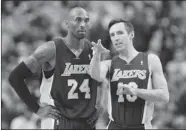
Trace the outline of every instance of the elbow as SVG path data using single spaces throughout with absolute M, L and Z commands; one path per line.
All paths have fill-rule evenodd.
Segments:
M 17 74 L 15 70 L 13 70 L 10 74 L 8 78 L 8 81 L 13 88 L 14 88 L 15 84 L 16 86 L 18 82 L 19 83 L 21 79 L 21 78 L 18 73 Z
M 102 82 L 102 79 L 99 77 L 93 75 L 90 77 L 99 82 Z
M 16 80 L 15 81 L 16 76 L 15 78 L 13 72 L 11 72 L 8 78 L 8 80 L 10 84 L 10 85 L 14 85 L 13 84 Z
M 99 82 L 102 82 L 101 78 L 99 77 L 101 76 L 99 76 L 95 73 L 91 71 L 90 73 L 90 77 L 94 79 Z
M 166 94 L 165 92 L 163 96 L 162 99 L 163 97 L 162 102 L 166 104 L 169 102 L 169 93 L 167 91 Z

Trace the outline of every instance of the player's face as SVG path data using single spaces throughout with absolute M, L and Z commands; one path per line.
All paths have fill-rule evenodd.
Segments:
M 85 38 L 85 37 L 87 33 L 87 31 L 89 27 L 89 18 L 88 13 L 84 10 L 76 10 L 71 17 L 71 21 L 70 19 L 68 27 L 69 29 L 69 33 L 70 33 L 78 39 L 81 39 Z
M 119 51 L 123 50 L 127 48 L 128 44 L 130 44 L 130 38 L 128 33 L 125 27 L 125 24 L 122 22 L 118 23 L 117 23 L 112 26 L 111 27 L 109 31 L 110 37 L 114 47 L 117 51 Z

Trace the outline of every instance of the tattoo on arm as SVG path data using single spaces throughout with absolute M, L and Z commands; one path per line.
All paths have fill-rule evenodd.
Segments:
M 26 60 L 24 62 L 32 72 L 33 73 L 34 73 L 39 69 L 41 68 L 42 64 L 45 64 L 43 63 L 47 62 L 52 59 L 55 55 L 55 45 L 53 41 L 51 41 L 47 42 L 46 44 L 44 44 L 37 49 L 36 50 L 31 56 L 28 56 L 30 57 Z

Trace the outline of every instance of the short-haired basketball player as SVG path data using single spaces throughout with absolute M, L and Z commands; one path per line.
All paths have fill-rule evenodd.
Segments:
M 107 73 L 109 74 L 109 78 L 111 102 L 110 115 L 112 120 L 108 128 L 109 129 L 147 129 L 152 128 L 151 123 L 153 116 L 154 102 L 163 102 L 167 103 L 169 100 L 169 93 L 166 80 L 163 73 L 161 63 L 159 58 L 154 54 L 150 54 L 139 52 L 135 49 L 133 45 L 134 31 L 133 25 L 128 21 L 126 21 L 121 19 L 111 20 L 108 27 L 111 41 L 113 45 L 119 53 L 119 55 L 117 55 L 110 60 L 107 60 L 100 62 L 101 53 L 103 53 L 108 50 L 103 47 L 100 39 L 97 44 L 92 42 L 95 52 L 91 62 L 91 77 L 99 81 L 103 81 L 105 78 Z

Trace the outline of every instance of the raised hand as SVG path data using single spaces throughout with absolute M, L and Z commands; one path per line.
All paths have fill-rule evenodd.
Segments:
M 103 53 L 109 53 L 110 51 L 104 47 L 103 46 L 101 43 L 101 39 L 99 39 L 97 43 L 93 42 L 90 43 L 93 45 L 93 49 L 92 47 L 94 53 L 100 54 Z

